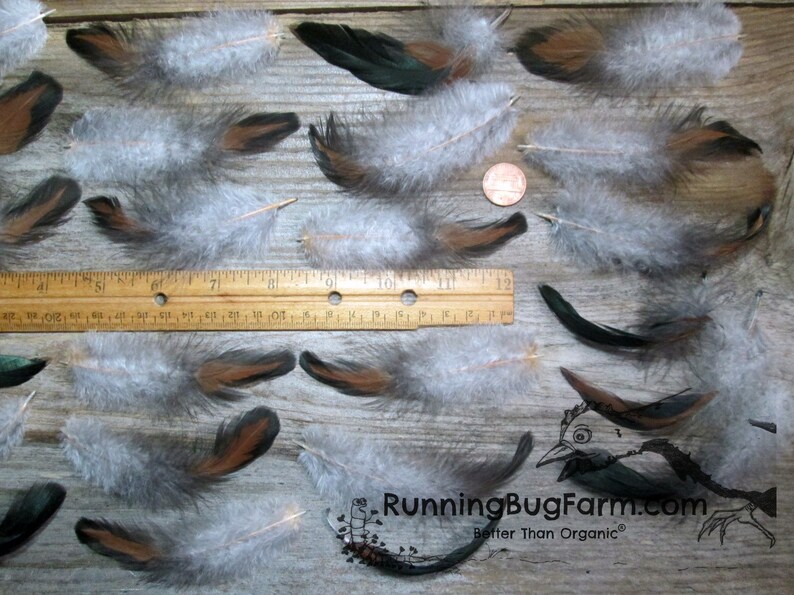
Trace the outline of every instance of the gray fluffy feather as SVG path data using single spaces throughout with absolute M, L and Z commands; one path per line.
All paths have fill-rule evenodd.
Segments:
M 0 407 L 0 460 L 5 460 L 9 458 L 13 449 L 21 443 L 24 437 L 25 429 L 25 425 L 29 412 L 28 405 L 35 393 L 34 391 L 30 396 L 3 403 Z
M 282 32 L 280 25 L 272 13 L 260 10 L 218 11 L 204 16 L 182 19 L 174 31 L 164 31 L 160 30 L 143 33 L 139 41 L 143 64 L 141 69 L 124 82 L 132 88 L 145 85 L 158 92 L 169 88 L 173 85 L 190 88 L 202 88 L 217 81 L 230 80 L 240 80 L 254 75 L 273 62 L 278 54 Z
M 460 81 L 442 91 L 406 104 L 404 109 L 362 119 L 353 131 L 347 124 L 334 121 L 338 134 L 333 148 L 362 171 L 363 175 L 352 183 L 334 181 L 355 192 L 374 194 L 382 193 L 404 195 L 432 190 L 457 173 L 478 163 L 495 152 L 508 141 L 517 121 L 517 110 L 512 107 L 514 100 L 510 86 L 499 83 L 478 83 Z M 325 174 L 334 180 L 334 171 Z
M 127 254 L 147 268 L 160 269 L 208 269 L 233 259 L 242 259 L 256 266 L 267 256 L 270 238 L 278 216 L 279 208 L 263 209 L 274 204 L 263 192 L 232 183 L 222 183 L 217 185 L 208 185 L 198 189 L 190 186 L 167 188 L 156 193 L 138 193 L 127 203 L 126 212 L 140 227 L 141 233 L 121 233 L 105 225 L 96 217 L 104 232 L 112 241 L 121 242 Z
M 200 114 L 192 111 L 178 111 L 128 107 L 124 108 L 98 108 L 87 111 L 73 126 L 71 132 L 71 144 L 65 155 L 65 164 L 79 180 L 104 183 L 117 183 L 134 185 L 146 182 L 159 182 L 193 176 L 211 177 L 224 162 L 239 155 L 222 149 L 218 144 L 228 127 L 246 115 L 238 109 L 215 115 Z
M 462 2 L 439 2 L 427 12 L 431 25 L 445 45 L 470 58 L 473 64 L 472 74 L 477 75 L 489 69 L 498 56 L 502 53 L 504 42 L 500 30 L 503 19 L 497 10 L 469 6 Z
M 730 229 L 717 229 L 684 220 L 668 207 L 633 203 L 628 197 L 595 184 L 574 186 L 561 192 L 555 201 L 555 209 L 551 229 L 553 244 L 585 267 L 601 270 L 630 270 L 652 275 L 708 264 L 714 251 L 724 242 L 735 238 L 740 232 Z
M 214 485 L 212 481 L 189 472 L 189 468 L 206 453 L 173 440 L 158 440 L 144 434 L 132 433 L 125 434 L 112 430 L 94 417 L 72 417 L 68 419 L 61 431 L 64 454 L 81 476 L 107 493 L 119 497 L 129 504 L 142 506 L 149 509 L 158 509 L 166 507 L 182 507 L 195 501 L 202 492 Z
M 481 325 L 454 329 L 426 329 L 418 340 L 402 342 L 393 341 L 375 343 L 369 353 L 359 350 L 364 356 L 357 359 L 354 363 L 386 372 L 392 379 L 387 393 L 379 396 L 374 403 L 402 410 L 418 408 L 433 411 L 462 408 L 471 405 L 496 407 L 523 402 L 537 383 L 538 349 L 535 333 L 530 330 L 511 327 Z
M 201 365 L 221 353 L 203 345 L 197 337 L 168 334 L 114 333 L 88 333 L 71 346 L 68 361 L 76 395 L 81 402 L 95 409 L 113 411 L 135 411 L 158 416 L 193 415 L 200 411 L 209 411 L 216 405 L 234 397 L 242 398 L 244 393 L 229 390 L 224 393 L 224 398 L 214 398 L 201 390 L 195 375 Z
M 407 205 L 360 203 L 353 206 L 329 207 L 313 211 L 302 227 L 301 234 L 304 252 L 311 265 L 317 268 L 334 269 L 368 269 L 440 267 L 450 267 L 463 264 L 471 260 L 466 254 L 455 250 L 444 242 L 441 233 L 445 225 L 458 223 L 462 225 L 478 225 L 470 221 L 457 222 L 453 219 L 428 208 Z
M 526 136 L 526 145 L 521 145 L 526 163 L 539 166 L 558 180 L 568 183 L 575 179 L 584 180 L 599 177 L 626 183 L 653 186 L 670 182 L 690 171 L 694 165 L 668 149 L 668 144 L 674 134 L 702 126 L 704 107 L 688 111 L 668 107 L 651 120 L 624 119 L 610 118 L 592 113 L 565 116 Z
M 386 443 L 353 437 L 347 429 L 334 428 L 312 425 L 304 431 L 301 444 L 305 450 L 299 456 L 299 461 L 304 467 L 321 495 L 339 505 L 348 505 L 353 498 L 366 498 L 372 502 L 381 500 L 386 491 L 406 498 L 415 497 L 425 498 L 446 497 L 458 498 L 461 491 L 468 497 L 490 494 L 510 478 L 502 478 L 500 473 L 507 464 L 504 460 L 478 460 L 469 453 L 458 450 L 431 453 L 423 452 L 421 456 L 412 455 Z
M 136 523 L 112 525 L 127 535 L 150 544 L 160 552 L 159 556 L 142 564 L 128 563 L 123 565 L 133 570 L 141 571 L 141 581 L 183 588 L 242 580 L 261 573 L 265 576 L 268 563 L 288 549 L 298 536 L 303 512 L 295 504 L 271 498 L 231 501 L 203 514 L 190 516 L 165 525 L 149 521 Z
M 47 39 L 47 28 L 41 17 L 44 8 L 43 4 L 34 0 L 1 0 L 0 5 L 0 82 L 10 72 L 23 65 L 43 48 Z
M 599 72 L 598 85 L 606 90 L 617 89 L 626 91 L 647 90 L 696 85 L 712 84 L 725 77 L 738 62 L 743 52 L 739 38 L 741 23 L 736 15 L 724 5 L 718 2 L 707 1 L 693 4 L 668 5 L 639 11 L 624 22 L 605 28 L 605 50 L 595 58 L 593 69 Z

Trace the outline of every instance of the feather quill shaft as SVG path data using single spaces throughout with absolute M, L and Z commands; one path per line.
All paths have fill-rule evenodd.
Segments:
M 432 190 L 459 171 L 464 170 L 492 154 L 508 141 L 517 120 L 517 113 L 513 106 L 516 99 L 508 85 L 461 81 L 431 96 L 423 98 L 399 111 L 363 120 L 355 131 L 332 113 L 324 125 L 310 127 L 309 133 L 315 160 L 327 178 L 341 187 L 358 194 L 379 194 L 404 195 Z
M 62 445 L 66 456 L 85 479 L 129 503 L 152 509 L 167 507 L 183 507 L 198 500 L 206 492 L 226 480 L 227 476 L 245 467 L 267 452 L 278 434 L 280 426 L 276 412 L 260 406 L 219 425 L 213 447 L 196 443 L 191 447 L 172 440 L 153 440 L 151 436 L 119 433 L 111 430 L 94 418 L 69 418 L 64 427 Z
M 363 269 L 448 267 L 470 262 L 473 258 L 487 256 L 527 230 L 524 214 L 516 213 L 507 218 L 488 223 L 473 221 L 457 221 L 431 210 L 397 205 L 376 205 L 367 203 L 341 208 L 328 208 L 312 213 L 302 227 L 302 247 L 307 258 L 314 267 L 328 269 L 340 268 Z
M 666 206 L 644 205 L 630 202 L 627 197 L 597 185 L 574 185 L 559 194 L 553 214 L 538 214 L 550 223 L 552 240 L 555 246 L 585 266 L 600 270 L 631 270 L 650 275 L 696 267 L 702 267 L 739 251 L 766 229 L 772 210 L 772 205 L 766 205 L 750 213 L 742 229 L 732 225 L 713 227 L 684 221 Z
M 131 24 L 96 24 L 80 29 L 70 29 L 66 35 L 67 45 L 88 63 L 110 77 L 134 96 L 146 94 L 156 97 L 176 89 L 201 89 L 220 82 L 232 80 L 238 81 L 255 75 L 274 62 L 279 52 L 283 35 L 280 24 L 272 13 L 260 10 L 229 10 L 181 19 L 175 27 L 169 28 L 142 22 Z
M 54 176 L 40 183 L 24 198 L 0 208 L 0 269 L 5 269 L 8 265 L 17 263 L 27 255 L 25 248 L 30 244 L 38 242 L 50 236 L 56 228 L 68 220 L 68 214 L 80 198 L 81 192 L 79 185 L 72 179 L 59 176 Z
M 24 437 L 26 420 L 29 412 L 28 405 L 36 393 L 33 391 L 28 397 L 4 403 L 0 407 L 0 460 L 5 460 L 9 458 L 13 449 L 21 443 Z
M 190 187 L 175 187 L 165 190 L 167 194 L 138 192 L 125 209 L 115 197 L 95 197 L 84 201 L 100 231 L 113 242 L 121 244 L 126 253 L 144 266 L 159 269 L 207 269 L 225 262 L 233 258 L 244 259 L 253 264 L 259 263 L 267 256 L 270 237 L 277 220 L 279 210 L 297 199 L 274 202 L 263 196 L 261 192 L 234 183 L 221 183 L 201 189 Z
M 57 512 L 66 497 L 66 490 L 59 484 L 52 482 L 42 484 L 34 484 L 24 492 L 19 493 L 14 499 L 0 524 L 0 557 L 6 556 L 16 551 L 30 541 L 46 524 Z
M 71 346 L 67 360 L 78 400 L 95 409 L 114 411 L 137 411 L 156 416 L 193 415 L 201 411 L 211 411 L 215 406 L 245 398 L 239 389 L 289 373 L 296 365 L 295 356 L 287 350 L 264 351 L 249 349 L 216 350 L 204 345 L 194 336 L 187 337 L 164 334 L 151 335 L 138 333 L 89 333 Z
M 528 30 L 518 41 L 515 51 L 520 61 L 529 72 L 555 81 L 578 84 L 588 89 L 604 93 L 627 93 L 688 86 L 713 84 L 726 76 L 738 62 L 742 54 L 742 45 L 740 40 L 741 24 L 737 16 L 723 4 L 709 1 L 688 3 L 631 11 L 626 18 L 609 21 L 595 21 L 582 18 L 572 19 L 552 26 Z
M 34 140 L 47 125 L 54 111 L 61 101 L 63 93 L 61 85 L 50 76 L 37 71 L 31 74 L 28 79 L 0 95 L 0 156 L 16 152 Z
M 433 410 L 477 404 L 491 405 L 495 395 L 499 394 L 500 404 L 523 399 L 536 382 L 538 347 L 533 332 L 505 327 L 475 327 L 459 329 L 429 329 L 420 340 L 409 343 L 376 344 L 370 353 L 358 361 L 340 360 L 324 361 L 308 350 L 300 355 L 300 366 L 311 376 L 347 395 L 373 397 L 375 404 L 402 409 L 415 408 Z
M 405 43 L 383 33 L 375 33 L 341 24 L 337 25 L 312 22 L 301 22 L 290 27 L 293 34 L 304 44 L 332 65 L 346 69 L 359 79 L 377 88 L 409 95 L 417 95 L 442 85 L 473 76 L 487 70 L 501 49 L 499 29 L 509 14 L 509 9 L 496 16 L 487 11 L 471 7 L 447 7 L 429 11 L 436 38 Z
M 202 114 L 191 111 L 180 111 L 139 108 L 99 108 L 87 111 L 73 126 L 71 132 L 71 144 L 65 155 L 66 164 L 77 178 L 97 182 L 111 182 L 134 185 L 143 182 L 176 180 L 192 176 L 208 177 L 215 174 L 231 161 L 242 155 L 251 155 L 268 151 L 299 128 L 299 121 L 295 113 L 263 113 L 248 115 L 239 110 L 230 110 L 216 115 Z
M 74 528 L 78 540 L 98 554 L 112 558 L 124 568 L 141 573 L 140 581 L 182 588 L 204 585 L 213 585 L 248 578 L 289 548 L 298 535 L 301 518 L 305 511 L 300 511 L 295 504 L 261 498 L 251 501 L 232 501 L 208 513 L 165 525 L 151 521 L 125 524 L 81 518 Z
M 452 450 L 416 457 L 387 444 L 353 437 L 345 429 L 311 426 L 305 430 L 300 444 L 304 449 L 298 459 L 322 496 L 339 504 L 349 504 L 353 498 L 366 498 L 371 501 L 378 501 L 386 492 L 398 494 L 402 497 L 459 497 L 460 491 L 471 497 L 488 495 L 498 491 L 521 467 L 532 449 L 532 437 L 529 432 L 522 436 L 511 459 L 480 459 Z
M 602 116 L 583 117 L 579 114 L 575 117 L 567 116 L 527 136 L 527 144 L 519 146 L 526 162 L 539 166 L 558 180 L 568 182 L 572 179 L 604 178 L 623 183 L 651 186 L 670 184 L 699 173 L 713 162 L 735 161 L 760 153 L 760 146 L 734 129 L 729 123 L 723 120 L 710 122 L 703 117 L 705 107 L 698 107 L 686 112 L 673 108 L 666 108 L 650 121 L 644 122 L 606 119 Z
M 0 82 L 9 73 L 27 62 L 43 48 L 47 39 L 47 27 L 42 20 L 54 11 L 45 11 L 43 3 L 33 0 L 4 0 L 0 6 Z

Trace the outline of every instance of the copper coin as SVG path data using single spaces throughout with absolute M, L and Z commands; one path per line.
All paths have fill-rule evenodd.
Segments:
M 526 190 L 526 177 L 520 168 L 510 163 L 498 163 L 490 168 L 483 177 L 483 190 L 489 201 L 498 206 L 512 206 L 522 199 Z

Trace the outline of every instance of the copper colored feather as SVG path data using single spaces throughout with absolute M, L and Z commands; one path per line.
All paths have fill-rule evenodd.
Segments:
M 61 101 L 63 93 L 61 85 L 51 77 L 40 72 L 33 72 L 27 80 L 5 92 L 0 98 L 0 155 L 12 154 L 33 141 L 48 123 L 55 109 Z

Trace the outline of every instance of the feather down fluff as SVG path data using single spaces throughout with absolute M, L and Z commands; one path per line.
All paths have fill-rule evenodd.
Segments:
M 580 114 L 565 117 L 539 130 L 529 134 L 525 145 L 520 146 L 528 163 L 538 165 L 558 180 L 569 182 L 573 179 L 605 178 L 624 183 L 654 186 L 665 183 L 672 183 L 690 174 L 697 173 L 712 161 L 735 160 L 761 152 L 759 145 L 741 134 L 725 121 L 708 122 L 703 116 L 705 107 L 698 107 L 687 112 L 669 107 L 647 122 L 606 119 L 603 115 L 584 117 Z
M 597 22 L 582 18 L 574 19 L 552 26 L 529 30 L 519 40 L 515 50 L 519 59 L 529 72 L 552 80 L 577 84 L 606 93 L 616 92 L 621 93 L 698 85 L 713 84 L 725 77 L 738 62 L 742 54 L 740 38 L 741 24 L 737 16 L 721 3 L 709 1 L 692 4 L 676 4 L 633 11 L 624 19 Z
M 322 127 L 311 126 L 309 134 L 316 161 L 328 179 L 346 189 L 359 194 L 374 194 L 383 193 L 400 195 L 431 190 L 460 171 L 472 166 L 493 153 L 508 141 L 517 120 L 517 111 L 513 108 L 514 98 L 510 87 L 504 84 L 461 81 L 438 93 L 408 105 L 405 109 L 362 120 L 356 131 L 332 114 Z
M 286 374 L 295 367 L 295 356 L 289 351 L 263 351 L 243 349 L 215 350 L 202 344 L 197 338 L 163 334 L 151 335 L 136 333 L 99 333 L 86 335 L 71 346 L 68 361 L 77 397 L 84 403 L 95 409 L 115 411 L 138 411 L 152 415 L 172 416 L 210 410 L 215 406 L 244 398 L 245 394 L 237 389 Z
M 66 40 L 69 47 L 90 64 L 108 75 L 134 95 L 146 93 L 157 96 L 177 88 L 199 89 L 224 80 L 239 80 L 255 75 L 277 58 L 283 33 L 277 20 L 270 12 L 258 10 L 230 10 L 181 19 L 174 28 L 169 28 L 138 22 L 131 25 L 119 24 L 96 24 L 86 28 L 67 30 Z
M 405 497 L 458 497 L 461 491 L 468 497 L 492 494 L 507 482 L 519 469 L 532 450 L 532 437 L 529 432 L 522 436 L 511 459 L 493 460 L 479 459 L 455 450 L 416 457 L 387 444 L 351 437 L 347 430 L 314 425 L 304 431 L 301 445 L 304 449 L 298 460 L 305 468 L 320 494 L 338 504 L 348 505 L 353 498 L 366 498 L 371 501 L 378 501 L 386 491 Z
M 243 468 L 268 451 L 279 431 L 279 421 L 276 413 L 262 406 L 235 417 L 219 426 L 213 447 L 197 444 L 191 447 L 172 440 L 153 440 L 151 436 L 136 434 L 124 434 L 111 430 L 94 418 L 69 418 L 62 430 L 64 454 L 85 479 L 131 504 L 136 504 L 152 509 L 167 507 L 183 507 L 196 501 L 206 492 L 224 481 L 228 475 Z
M 527 230 L 526 218 L 519 212 L 507 218 L 489 223 L 473 221 L 455 221 L 432 210 L 395 205 L 358 204 L 353 207 L 334 208 L 330 207 L 312 213 L 302 227 L 302 241 L 304 252 L 312 266 L 328 269 L 340 268 L 365 269 L 447 267 L 469 262 L 473 258 L 488 255 Z
M 137 183 L 178 179 L 192 175 L 207 177 L 217 173 L 223 165 L 241 155 L 249 155 L 267 151 L 299 128 L 298 117 L 293 113 L 265 113 L 246 115 L 240 110 L 231 110 L 216 115 L 202 114 L 191 111 L 177 111 L 136 108 L 98 108 L 87 111 L 73 126 L 71 132 L 71 144 L 65 155 L 66 165 L 77 178 L 96 182 Z
M 141 581 L 182 588 L 204 585 L 211 585 L 248 578 L 288 548 L 297 537 L 300 526 L 300 517 L 304 514 L 294 504 L 261 498 L 250 501 L 235 501 L 227 503 L 206 514 L 189 517 L 167 525 L 151 521 L 124 524 L 81 518 L 75 526 L 75 532 L 79 541 L 97 553 L 114 559 L 124 568 L 141 573 Z
M 50 12 L 44 12 L 44 5 L 34 0 L 4 0 L 0 6 L 0 82 L 10 72 L 23 65 L 40 51 L 45 45 L 47 38 L 47 28 L 42 19 Z
M 0 405 L 0 460 L 5 460 L 9 458 L 13 449 L 21 443 L 24 437 L 25 429 L 25 425 L 29 411 L 28 406 L 31 400 L 35 395 L 35 391 L 26 398 L 18 399 L 11 402 L 6 402 Z
M 540 215 L 550 222 L 553 243 L 585 266 L 601 270 L 632 270 L 651 275 L 705 265 L 739 250 L 765 229 L 771 214 L 772 205 L 767 205 L 749 214 L 745 227 L 738 229 L 731 226 L 717 228 L 683 221 L 666 206 L 645 205 L 633 203 L 619 193 L 592 184 L 588 186 L 576 185 L 561 192 L 557 199 L 554 215 Z
M 314 378 L 335 388 L 346 395 L 378 397 L 376 403 L 401 408 L 424 408 L 432 410 L 476 404 L 493 404 L 497 394 L 501 403 L 522 400 L 536 382 L 537 344 L 532 331 L 496 326 L 477 326 L 460 329 L 428 329 L 420 340 L 410 343 L 377 344 L 371 353 L 357 361 L 341 360 L 324 362 L 311 352 L 304 352 L 300 359 L 300 366 Z
M 199 189 L 189 186 L 176 186 L 152 192 L 137 192 L 129 202 L 126 210 L 115 197 L 95 197 L 85 201 L 100 231 L 111 240 L 121 244 L 128 255 L 146 267 L 161 269 L 206 269 L 232 258 L 245 259 L 253 264 L 260 263 L 267 254 L 271 234 L 276 222 L 280 208 L 295 201 L 290 199 L 277 203 L 270 201 L 259 191 L 231 183 L 220 183 Z

